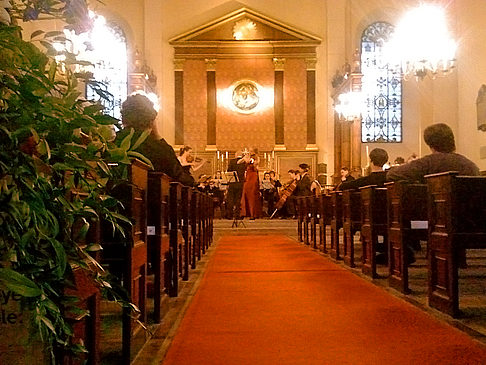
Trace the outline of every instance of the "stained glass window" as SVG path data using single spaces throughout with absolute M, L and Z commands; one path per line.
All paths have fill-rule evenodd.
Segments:
M 363 75 L 362 82 L 362 90 L 365 95 L 366 107 L 365 111 L 362 115 L 362 142 L 402 142 L 402 132 L 401 97 L 402 93 L 401 76 L 401 71 L 397 68 L 391 67 L 385 62 L 385 58 L 383 54 L 383 45 L 388 39 L 393 31 L 393 26 L 385 22 L 377 22 L 370 25 L 363 33 L 361 40 L 361 71 Z

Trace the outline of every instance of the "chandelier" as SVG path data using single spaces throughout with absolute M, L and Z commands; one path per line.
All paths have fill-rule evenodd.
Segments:
M 364 94 L 360 91 L 351 91 L 346 93 L 340 94 L 337 99 L 337 102 L 334 108 L 335 112 L 339 114 L 341 118 L 346 121 L 353 122 L 360 119 L 362 111 L 364 108 Z
M 385 45 L 385 56 L 390 66 L 400 67 L 405 80 L 413 76 L 422 79 L 429 73 L 433 78 L 438 75 L 445 75 L 451 72 L 455 65 L 455 55 L 457 46 L 455 42 L 451 37 L 447 28 L 445 12 L 441 7 L 429 4 L 424 4 L 409 11 L 397 25 L 391 39 Z

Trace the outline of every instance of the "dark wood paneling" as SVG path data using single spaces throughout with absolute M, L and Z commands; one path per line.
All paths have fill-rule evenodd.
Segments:
M 184 97 L 183 78 L 184 74 L 182 70 L 178 70 L 174 72 L 175 82 L 175 145 L 183 145 L 184 143 Z
M 283 71 L 275 71 L 274 92 L 274 104 L 275 126 L 275 144 L 284 144 L 284 100 L 283 89 L 284 75 Z
M 207 71 L 207 145 L 216 145 L 216 110 L 217 106 L 216 83 L 216 71 Z
M 316 144 L 316 110 L 315 112 L 316 105 L 315 74 L 315 70 L 308 70 L 307 73 L 307 144 Z

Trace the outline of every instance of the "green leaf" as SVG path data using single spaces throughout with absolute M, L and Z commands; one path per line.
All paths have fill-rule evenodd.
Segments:
M 153 171 L 154 168 L 152 162 L 145 156 L 138 152 L 134 151 L 128 151 L 127 154 L 128 156 L 137 158 L 144 162 L 150 166 Z
M 56 256 L 57 271 L 60 277 L 62 277 L 63 276 L 66 269 L 67 263 L 67 257 L 66 252 L 64 248 L 60 242 L 54 239 L 49 240 L 55 252 Z
M 49 79 L 52 82 L 54 82 L 57 69 L 57 64 L 55 60 L 53 60 L 50 65 L 48 73 Z
M 42 30 L 38 30 L 36 31 L 35 31 L 31 34 L 30 38 L 31 40 L 36 37 L 44 33 L 46 33 Z
M 20 295 L 27 297 L 36 297 L 42 294 L 41 289 L 31 280 L 22 274 L 18 272 L 8 268 L 0 268 L 0 281 L 9 289 Z
M 53 324 L 52 323 L 49 319 L 43 316 L 39 316 L 40 320 L 44 323 L 44 325 L 48 328 L 54 333 L 56 333 L 56 331 Z
M 148 130 L 144 130 L 141 134 L 137 140 L 133 145 L 131 149 L 134 150 L 136 150 L 146 139 L 151 133 L 151 131 L 149 128 Z
M 122 141 L 120 145 L 120 148 L 125 151 L 128 151 L 130 147 L 131 143 L 131 139 L 134 133 L 134 129 L 132 128 L 130 131 L 129 135 L 126 136 Z

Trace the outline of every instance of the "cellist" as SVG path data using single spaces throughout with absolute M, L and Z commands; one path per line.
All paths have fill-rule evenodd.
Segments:
M 279 200 L 275 206 L 275 210 L 271 217 L 272 218 L 278 210 L 281 210 L 282 212 L 280 216 L 282 217 L 290 217 L 294 218 L 296 214 L 295 203 L 293 197 L 298 181 L 299 176 L 298 171 L 290 169 L 288 172 L 291 179 L 288 183 L 285 184 L 279 192 Z

